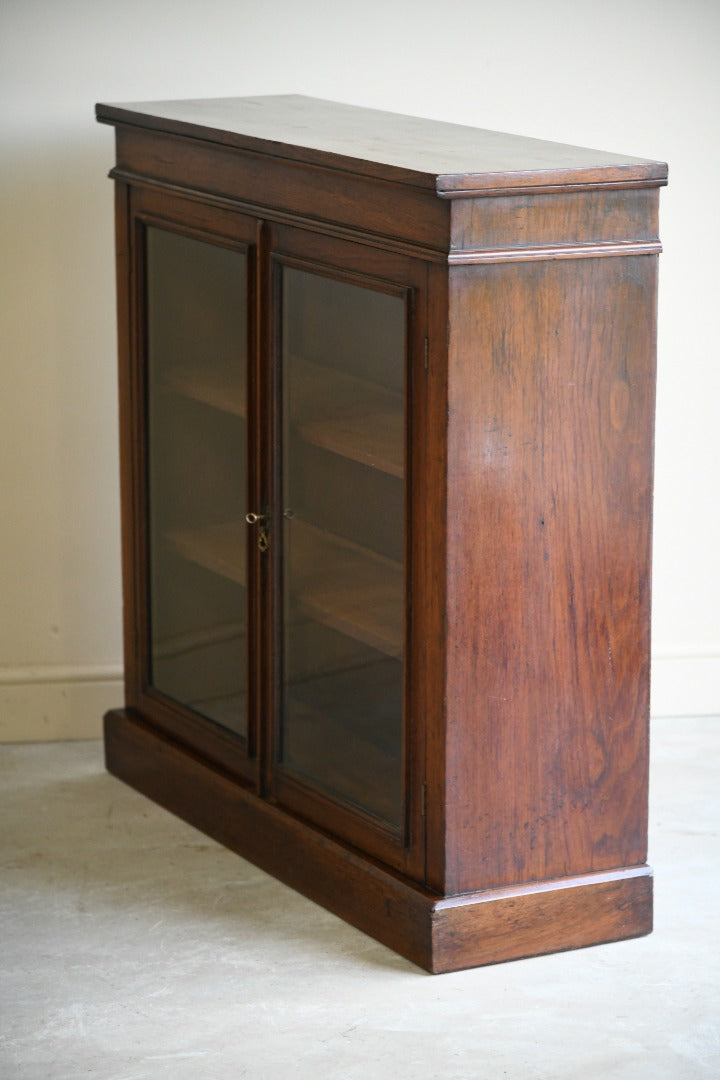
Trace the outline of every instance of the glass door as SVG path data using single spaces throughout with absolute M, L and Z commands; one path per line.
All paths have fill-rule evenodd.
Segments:
M 404 488 L 405 460 L 404 389 L 406 346 L 405 298 L 287 266 L 283 271 L 283 511 L 284 515 L 282 765 L 327 791 L 399 830 L 402 812 L 402 741 L 404 622 Z
M 408 726 L 409 640 L 406 593 L 409 581 L 407 515 L 410 360 L 417 334 L 412 321 L 414 293 L 404 263 L 387 267 L 375 253 L 368 273 L 362 273 L 369 256 L 358 245 L 314 241 L 315 255 L 325 254 L 328 263 L 276 255 L 275 264 L 279 415 L 277 425 L 280 448 L 276 491 L 281 542 L 277 553 L 279 662 L 274 755 L 274 785 L 282 801 L 369 849 L 373 831 L 382 843 L 403 847 L 408 837 L 410 751 Z M 293 249 L 303 251 L 303 239 L 295 234 Z
M 146 562 L 145 692 L 160 717 L 164 703 L 178 733 L 194 742 L 198 749 L 213 751 L 213 738 L 219 750 L 213 756 L 230 765 L 228 743 L 235 739 L 244 758 L 253 750 L 249 698 L 249 580 L 252 576 L 245 516 L 249 509 L 249 375 L 251 367 L 251 302 L 252 250 L 243 238 L 255 224 L 241 219 L 212 222 L 222 233 L 212 235 L 180 220 L 175 224 L 147 219 L 142 226 L 144 318 L 145 538 Z
M 422 869 L 423 707 L 413 703 L 414 638 L 408 596 L 426 592 L 409 522 L 423 496 L 407 499 L 421 441 L 412 439 L 412 414 L 423 415 L 423 355 L 427 267 L 421 260 L 285 226 L 264 224 L 222 208 L 203 207 L 164 193 L 140 192 L 134 204 L 136 365 L 131 374 L 132 441 L 144 451 L 132 457 L 135 533 L 128 543 L 134 564 L 134 702 L 149 721 L 309 822 L 418 877 Z

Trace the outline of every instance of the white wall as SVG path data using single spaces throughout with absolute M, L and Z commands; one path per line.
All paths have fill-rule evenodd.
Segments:
M 112 207 L 112 130 L 93 123 L 93 102 L 296 92 L 670 161 L 671 186 L 663 193 L 655 534 L 653 711 L 657 714 L 720 713 L 720 515 L 718 493 L 720 371 L 716 330 L 718 279 L 713 257 L 718 227 L 720 76 L 720 6 L 713 0 L 515 0 L 511 3 L 415 0 L 203 0 L 5 0 L 0 7 L 0 270 L 0 488 L 0 739 L 72 737 L 99 733 L 102 709 L 120 702 L 121 657 Z

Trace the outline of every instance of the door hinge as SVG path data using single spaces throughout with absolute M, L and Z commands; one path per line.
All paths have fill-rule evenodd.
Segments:
M 427 373 L 429 369 L 429 341 L 427 335 L 424 339 L 424 369 Z
M 421 815 L 424 819 L 426 815 L 427 788 L 426 781 L 423 781 L 421 789 Z

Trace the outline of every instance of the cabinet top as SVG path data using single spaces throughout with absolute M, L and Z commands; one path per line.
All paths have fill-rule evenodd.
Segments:
M 279 157 L 431 188 L 447 196 L 483 192 L 573 186 L 655 186 L 667 183 L 666 164 L 633 157 L 295 95 L 270 96 L 121 104 L 98 104 L 95 111 L 99 122 L 151 129 Z

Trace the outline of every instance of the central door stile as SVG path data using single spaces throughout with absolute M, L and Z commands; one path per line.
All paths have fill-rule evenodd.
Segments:
M 272 321 L 269 306 L 271 292 L 268 277 L 269 264 L 268 223 L 259 218 L 256 224 L 257 269 L 253 301 L 254 313 L 255 339 L 252 343 L 253 362 L 249 392 L 252 405 L 252 422 L 249 426 L 249 459 L 252 463 L 250 479 L 250 511 L 246 517 L 248 561 L 253 574 L 250 592 L 252 626 L 250 659 L 252 712 L 254 723 L 258 792 L 265 797 L 268 791 L 270 741 L 269 736 L 270 696 L 272 688 L 272 632 L 271 599 L 273 574 L 271 567 L 272 551 L 270 521 L 272 450 L 272 349 L 269 343 L 269 334 Z
M 263 605 L 264 618 L 262 644 L 264 661 L 263 676 L 264 709 L 263 714 L 263 794 L 275 800 L 275 765 L 281 754 L 281 689 L 283 648 L 282 631 L 284 555 L 283 548 L 283 520 L 281 506 L 282 476 L 282 338 L 280 333 L 283 299 L 282 294 L 282 266 L 273 249 L 273 234 L 267 222 L 263 232 L 262 286 L 264 291 L 262 302 L 263 334 L 266 350 L 263 360 L 263 422 L 261 459 L 263 503 L 267 524 L 267 549 L 264 556 Z

